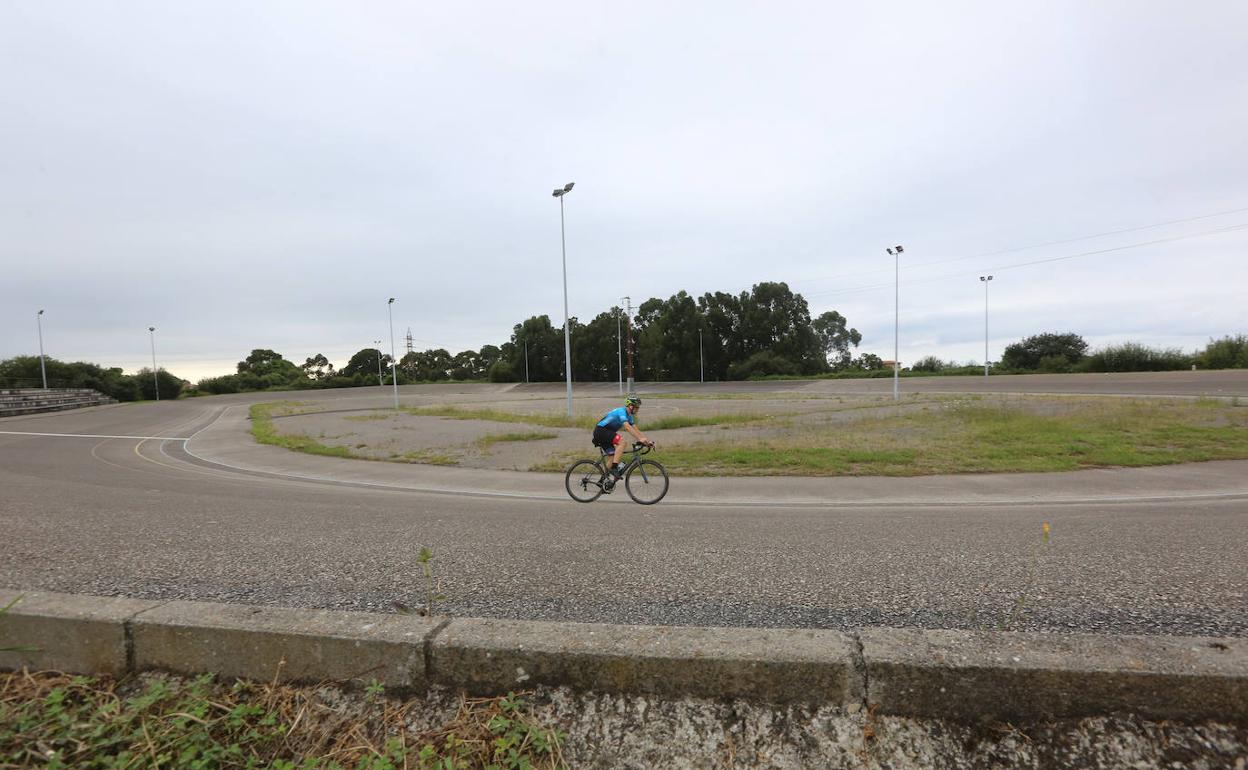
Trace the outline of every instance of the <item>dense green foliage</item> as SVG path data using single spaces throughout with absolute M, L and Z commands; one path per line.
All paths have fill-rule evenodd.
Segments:
M 120 401 L 132 401 L 155 398 L 156 386 L 150 369 L 146 368 L 134 375 L 125 375 L 120 368 L 104 368 L 88 362 L 65 363 L 46 356 L 44 363 L 46 367 L 47 383 L 50 388 L 83 388 L 95 390 Z M 18 356 L 0 362 L 0 388 L 40 388 L 43 383 L 39 356 Z M 183 380 L 160 368 L 157 378 L 162 399 L 173 399 L 179 396 L 185 384 Z

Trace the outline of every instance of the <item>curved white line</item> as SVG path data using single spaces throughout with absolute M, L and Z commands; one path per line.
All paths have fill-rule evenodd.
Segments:
M 9 435 L 41 437 L 61 437 L 107 439 L 131 439 L 144 441 L 150 440 L 188 441 L 188 438 L 182 437 L 145 436 L 125 435 L 72 434 L 6 431 L 0 431 L 0 434 Z

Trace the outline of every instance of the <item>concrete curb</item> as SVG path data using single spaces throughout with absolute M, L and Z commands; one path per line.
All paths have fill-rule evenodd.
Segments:
M 119 675 L 151 669 L 281 681 L 377 680 L 396 692 L 422 691 L 433 683 L 479 694 L 499 694 L 541 684 L 581 690 L 835 706 L 903 716 L 1023 722 L 1129 713 L 1156 720 L 1248 723 L 1248 640 L 1236 638 L 1148 637 L 869 628 L 850 633 L 810 629 L 705 628 L 624 626 L 485 619 L 428 619 L 412 616 L 185 602 L 160 602 L 51 593 L 0 591 L 0 606 L 20 595 L 24 597 L 0 622 L 0 646 L 33 645 L 39 650 L 0 652 L 0 669 L 30 668 Z

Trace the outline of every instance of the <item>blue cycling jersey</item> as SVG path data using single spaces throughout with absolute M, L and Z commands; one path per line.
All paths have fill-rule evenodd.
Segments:
M 608 412 L 603 419 L 598 422 L 596 426 L 618 431 L 625 423 L 632 425 L 636 424 L 633 415 L 629 414 L 626 407 L 621 407 Z

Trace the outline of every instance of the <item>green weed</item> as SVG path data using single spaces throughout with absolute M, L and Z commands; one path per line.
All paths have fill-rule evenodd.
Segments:
M 381 684 L 373 680 L 355 706 L 343 709 L 344 694 L 328 693 L 327 686 L 303 688 L 241 681 L 224 685 L 208 674 L 191 679 L 156 675 L 118 681 L 103 677 L 71 677 L 59 673 L 0 673 L 0 767 L 95 768 L 152 767 L 205 768 L 280 768 L 284 770 L 450 770 L 454 768 L 481 768 L 549 770 L 566 767 L 559 748 L 567 735 L 536 721 L 521 695 L 462 700 L 455 716 L 436 729 L 416 734 L 408 725 L 423 702 L 388 699 Z

